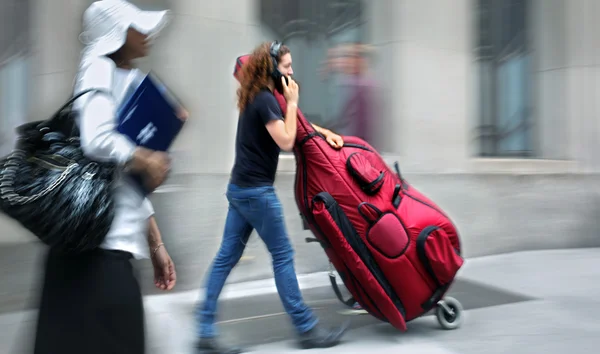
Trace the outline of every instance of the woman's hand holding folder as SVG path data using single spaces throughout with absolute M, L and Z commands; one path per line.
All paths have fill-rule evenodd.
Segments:
M 151 192 L 153 191 L 165 182 L 171 167 L 171 160 L 168 154 L 164 152 L 150 150 L 142 147 L 137 147 L 130 165 L 130 170 L 137 173 L 140 173 L 143 177 L 146 188 Z

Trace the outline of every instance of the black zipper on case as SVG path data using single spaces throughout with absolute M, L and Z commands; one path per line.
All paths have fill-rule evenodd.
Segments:
M 394 304 L 404 318 L 406 314 L 405 308 L 400 299 L 395 292 L 376 262 L 374 258 L 365 243 L 360 237 L 339 205 L 329 193 L 325 192 L 321 192 L 312 199 L 314 200 L 321 200 L 345 238 L 355 252 L 361 259 Z

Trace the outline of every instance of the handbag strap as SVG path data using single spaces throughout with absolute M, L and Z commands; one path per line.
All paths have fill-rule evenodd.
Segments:
M 84 90 L 76 94 L 70 99 L 58 110 L 56 114 L 60 112 L 71 105 L 78 99 L 84 95 L 90 93 L 94 92 L 95 93 L 103 93 L 108 95 L 112 97 L 112 92 L 106 89 L 96 88 L 90 88 L 85 90 Z
M 89 88 L 78 93 L 74 95 L 65 103 L 47 120 L 42 122 L 39 126 L 43 126 L 48 125 L 60 117 L 60 113 L 65 109 L 70 106 L 78 99 L 86 94 L 91 93 L 103 93 L 108 95 L 112 97 L 112 92 L 106 89 L 96 88 Z

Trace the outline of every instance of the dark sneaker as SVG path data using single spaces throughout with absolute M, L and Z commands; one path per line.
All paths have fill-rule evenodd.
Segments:
M 213 338 L 203 338 L 198 341 L 196 346 L 198 354 L 239 354 L 243 353 L 243 350 L 239 348 L 228 348 L 220 346 L 217 341 Z
M 305 333 L 300 335 L 300 341 L 299 339 L 300 346 L 304 349 L 327 348 L 333 347 L 339 344 L 342 337 L 348 328 L 348 324 L 344 324 L 344 325 L 338 328 L 328 330 L 324 329 L 318 325 L 316 327 Z

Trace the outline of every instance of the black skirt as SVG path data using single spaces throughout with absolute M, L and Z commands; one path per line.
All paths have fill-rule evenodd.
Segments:
M 47 258 L 37 324 L 34 354 L 121 354 L 145 354 L 144 320 L 143 303 L 139 285 L 134 275 L 130 253 L 115 251 L 97 250 L 84 255 L 65 257 L 50 251 Z

